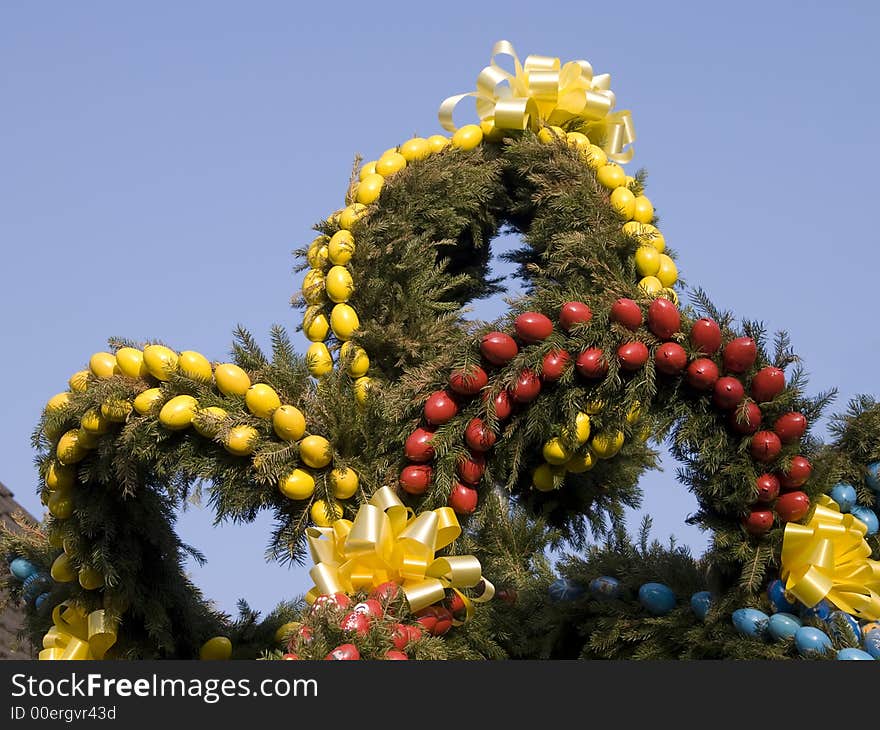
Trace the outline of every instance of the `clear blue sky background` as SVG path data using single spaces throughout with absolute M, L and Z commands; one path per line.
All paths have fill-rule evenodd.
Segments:
M 879 168 L 876 42 L 880 21 L 876 3 L 741 2 L 737 3 L 446 3 L 428 6 L 409 3 L 34 3 L 5 1 L 0 7 L 0 244 L 2 248 L 0 477 L 32 513 L 41 514 L 29 437 L 43 405 L 109 336 L 161 337 L 179 349 L 198 349 L 214 360 L 227 357 L 234 325 L 242 322 L 265 344 L 271 323 L 296 324 L 287 299 L 298 286 L 290 250 L 311 237 L 310 225 L 340 205 L 355 152 L 370 158 L 414 134 L 436 133 L 436 107 L 445 96 L 470 89 L 495 40 L 506 37 L 521 52 L 590 59 L 597 72 L 611 72 L 620 108 L 632 108 L 638 135 L 635 165 L 650 170 L 649 190 L 686 280 L 704 286 L 719 305 L 789 331 L 812 376 L 812 390 L 840 387 L 839 409 L 856 393 L 876 391 L 878 243 L 876 172 Z M 241 595 L 262 611 L 308 587 L 305 570 L 263 564 L 269 520 L 212 530 L 210 514 L 191 508 L 179 522 L 185 539 L 203 548 L 211 562 L 194 573 L 197 581 L 228 611 Z M 658 537 L 671 534 L 702 552 L 707 537 L 682 523 L 695 501 L 674 479 L 674 462 L 665 458 L 666 471 L 644 479 L 645 509 L 653 515 Z M 496 301 L 477 312 L 486 319 L 501 310 Z

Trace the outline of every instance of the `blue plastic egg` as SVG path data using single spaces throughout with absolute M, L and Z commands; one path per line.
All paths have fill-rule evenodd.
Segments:
M 768 631 L 771 637 L 778 641 L 793 638 L 802 624 L 800 619 L 791 613 L 780 612 L 770 616 L 768 624 Z
M 35 608 L 39 611 L 46 601 L 50 596 L 49 592 L 44 592 L 37 596 L 34 602 Z
M 880 659 L 880 630 L 873 630 L 864 637 L 863 646 L 866 652 L 876 659 Z
M 712 597 L 710 591 L 702 591 L 692 594 L 690 601 L 690 605 L 692 610 L 699 620 L 705 620 L 712 603 Z
M 848 513 L 857 504 L 857 496 L 855 488 L 851 484 L 839 482 L 830 490 L 829 495 L 838 505 L 842 513 Z
M 583 588 L 578 584 L 566 578 L 560 578 L 551 583 L 548 590 L 550 598 L 555 601 L 570 601 L 579 598 L 583 593 Z
M 831 634 L 840 641 L 848 643 L 854 638 L 858 640 L 861 635 L 860 627 L 858 621 L 851 615 L 843 611 L 837 610 L 831 613 L 827 621 Z M 849 627 L 852 632 L 852 637 L 838 627 L 842 623 Z
M 880 526 L 877 516 L 873 509 L 861 505 L 857 505 L 851 509 L 851 515 L 864 523 L 867 527 L 867 535 L 872 535 L 877 533 Z
M 616 578 L 608 576 L 600 576 L 590 581 L 589 586 L 589 591 L 595 598 L 602 599 L 612 599 L 618 597 L 620 589 L 620 583 Z
M 855 648 L 843 648 L 838 651 L 836 657 L 837 660 L 866 660 L 871 661 L 875 659 L 872 656 L 863 650 Z
M 824 653 L 832 648 L 832 643 L 829 637 L 822 631 L 811 626 L 803 626 L 795 633 L 795 644 L 800 654 L 805 657 L 813 657 Z
M 9 567 L 11 572 L 18 580 L 23 581 L 32 575 L 38 572 L 38 567 L 26 559 L 21 557 L 16 557 L 10 562 Z
M 869 488 L 876 492 L 880 492 L 880 462 L 875 461 L 867 465 L 866 470 L 867 468 L 866 482 Z
M 802 604 L 799 612 L 802 618 L 817 618 L 825 622 L 830 616 L 833 609 L 832 605 L 824 599 L 823 599 L 814 606 L 808 607 Z
M 752 637 L 760 637 L 764 635 L 769 623 L 769 617 L 762 611 L 752 608 L 741 608 L 734 611 L 732 615 L 732 622 L 736 630 L 741 634 Z
M 876 630 L 880 630 L 880 622 L 876 621 L 862 621 L 860 624 L 861 635 L 866 636 L 872 631 Z
M 769 583 L 767 591 L 768 598 L 775 612 L 786 612 L 790 613 L 797 610 L 797 604 L 794 598 L 786 592 L 784 583 L 779 578 Z
M 643 607 L 651 614 L 657 616 L 661 616 L 667 614 L 672 611 L 676 604 L 676 597 L 672 590 L 664 584 L 651 582 L 643 584 L 639 589 L 638 598 Z
M 28 577 L 22 584 L 22 596 L 25 601 L 29 603 L 35 600 L 38 595 L 51 589 L 53 582 L 51 577 L 45 573 L 37 573 Z

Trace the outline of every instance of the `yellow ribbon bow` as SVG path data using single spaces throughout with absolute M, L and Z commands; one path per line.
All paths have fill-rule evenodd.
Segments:
M 511 43 L 502 39 L 494 44 L 489 64 L 478 75 L 476 91 L 451 96 L 442 102 L 438 114 L 441 125 L 448 131 L 455 131 L 453 113 L 459 102 L 468 97 L 475 97 L 478 116 L 481 121 L 491 120 L 496 128 L 518 130 L 530 129 L 536 131 L 545 125 L 561 125 L 578 118 L 592 137 L 601 138 L 603 148 L 610 159 L 620 163 L 629 162 L 633 156 L 632 144 L 636 138 L 630 111 L 614 112 L 615 94 L 610 90 L 610 74 L 594 75 L 591 64 L 584 60 L 572 61 L 562 65 L 559 58 L 530 54 L 522 64 Z M 495 59 L 499 56 L 509 56 L 513 59 L 515 72 L 511 73 L 503 69 Z
M 460 589 L 476 586 L 483 579 L 485 587 L 481 595 L 473 600 L 479 602 L 490 600 L 495 590 L 482 576 L 480 563 L 474 555 L 435 557 L 435 553 L 453 543 L 462 531 L 452 508 L 444 507 L 415 515 L 399 499 L 391 488 L 383 487 L 374 494 L 368 504 L 361 505 L 353 522 L 345 519 L 336 520 L 329 528 L 308 528 L 307 539 L 315 565 L 309 571 L 315 585 L 305 597 L 312 604 L 318 596 L 340 592 L 349 594 L 364 589 L 369 589 L 389 581 L 401 585 L 412 611 L 417 611 L 444 599 L 446 588 Z M 472 611 L 470 600 L 462 596 L 469 618 Z
M 861 521 L 849 514 L 841 514 L 837 503 L 827 496 L 821 495 L 812 517 L 806 525 L 788 523 L 785 528 L 782 552 L 782 577 L 786 582 L 786 589 L 810 608 L 826 598 L 840 609 L 861 619 L 880 620 L 880 561 L 870 559 L 871 549 L 865 540 L 867 528 Z
M 53 626 L 42 639 L 44 648 L 39 654 L 39 660 L 101 660 L 117 639 L 116 625 L 108 619 L 104 610 L 97 610 L 87 614 L 84 609 L 66 600 L 53 609 Z

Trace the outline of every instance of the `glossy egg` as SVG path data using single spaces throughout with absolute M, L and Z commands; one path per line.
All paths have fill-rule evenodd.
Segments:
M 802 624 L 800 619 L 791 613 L 783 612 L 773 614 L 769 619 L 768 624 L 768 632 L 773 639 L 777 640 L 781 640 L 793 638 Z
M 134 408 L 139 414 L 144 415 L 149 414 L 164 398 L 161 389 L 157 388 L 150 388 L 137 395 L 134 400 Z
M 212 366 L 205 356 L 195 351 L 187 350 L 181 352 L 178 358 L 178 368 L 181 374 L 186 377 L 201 383 L 210 383 L 212 379 Z
M 874 659 L 880 659 L 880 630 L 873 630 L 866 634 L 863 640 L 863 647 Z
M 330 300 L 337 303 L 346 302 L 350 299 L 354 291 L 354 284 L 351 274 L 347 268 L 339 265 L 334 265 L 327 273 L 325 277 L 325 289 Z
M 792 612 L 796 611 L 798 605 L 795 598 L 785 591 L 785 584 L 780 579 L 776 579 L 769 584 L 767 590 L 767 596 L 774 610 L 778 612 Z
M 108 379 L 119 372 L 115 356 L 113 354 L 105 352 L 99 352 L 92 355 L 89 362 L 89 369 L 94 376 L 103 379 Z
M 143 352 L 137 349 L 130 347 L 122 347 L 116 353 L 116 363 L 120 371 L 129 378 L 143 378 L 150 374 L 144 360 Z
M 676 602 L 676 598 L 674 592 L 667 586 L 663 584 L 654 582 L 644 583 L 639 589 L 638 596 L 639 601 L 646 610 L 653 615 L 660 616 L 667 614 L 675 608 Z
M 860 505 L 856 505 L 850 511 L 852 516 L 864 523 L 867 528 L 867 536 L 877 534 L 879 525 L 877 515 L 871 508 Z
M 189 395 L 180 395 L 173 398 L 164 404 L 159 414 L 159 421 L 166 428 L 170 430 L 179 430 L 186 429 L 191 423 L 196 411 L 198 405 L 196 399 Z
M 259 436 L 258 432 L 253 427 L 245 425 L 239 425 L 230 429 L 224 440 L 223 444 L 227 451 L 232 454 L 238 456 L 243 456 L 251 454 L 255 449 Z
M 700 591 L 692 595 L 690 601 L 690 605 L 693 612 L 700 621 L 704 620 L 710 609 L 712 602 L 712 594 L 708 591 Z
M 590 581 L 589 586 L 589 590 L 592 596 L 598 599 L 610 599 L 617 598 L 620 592 L 620 583 L 616 578 L 608 576 L 600 576 Z
M 229 660 L 232 654 L 232 643 L 227 637 L 217 636 L 210 639 L 203 644 L 199 651 L 199 658 L 202 660 Z
M 844 643 L 851 643 L 853 639 L 858 640 L 861 636 L 861 631 L 857 620 L 852 615 L 840 610 L 834 610 L 826 621 L 832 636 L 840 641 Z M 848 632 L 842 627 L 848 627 Z M 851 632 L 851 637 L 848 633 Z
M 548 589 L 548 593 L 552 601 L 569 601 L 579 599 L 583 594 L 583 587 L 568 578 L 558 578 L 551 583 Z
M 762 637 L 768 628 L 769 618 L 764 612 L 754 608 L 741 608 L 734 611 L 731 618 L 735 629 L 740 634 L 752 637 Z
M 310 435 L 300 441 L 300 459 L 308 466 L 315 468 L 322 468 L 326 466 L 331 462 L 333 455 L 333 451 L 329 442 L 326 438 L 315 435 Z
M 843 648 L 838 651 L 836 655 L 836 660 L 857 660 L 855 661 L 864 660 L 873 661 L 875 658 L 865 651 L 855 648 Z
M 311 474 L 305 470 L 297 468 L 284 477 L 279 480 L 279 488 L 282 493 L 289 498 L 295 500 L 299 500 L 308 498 L 314 493 L 315 487 L 315 481 Z
M 251 380 L 247 373 L 237 365 L 230 363 L 217 365 L 214 375 L 216 384 L 219 390 L 225 395 L 236 395 L 243 396 L 251 385 Z
M 38 572 L 38 567 L 23 557 L 16 557 L 9 564 L 10 571 L 18 580 L 23 581 L 31 575 Z
M 349 231 L 342 230 L 336 232 L 331 238 L 328 247 L 328 255 L 330 262 L 336 265 L 345 265 L 350 261 L 355 251 L 355 243 L 354 238 Z
M 345 341 L 349 340 L 360 325 L 359 319 L 357 314 L 353 308 L 347 304 L 339 303 L 332 308 L 330 319 L 330 326 L 336 338 L 341 341 Z
M 869 463 L 866 468 L 866 483 L 869 488 L 876 492 L 880 492 L 880 461 L 874 461 L 876 462 Z
M 830 498 L 834 500 L 838 505 L 842 513 L 848 513 L 857 503 L 857 494 L 853 485 L 843 482 L 839 482 L 833 486 L 829 493 Z
M 281 406 L 281 401 L 279 395 L 270 385 L 263 383 L 256 383 L 249 388 L 245 394 L 245 401 L 246 405 L 252 414 L 257 417 L 266 419 L 271 418 L 273 413 Z
M 194 429 L 201 435 L 207 438 L 213 438 L 219 431 L 222 421 L 228 416 L 228 412 L 224 409 L 216 406 L 212 406 L 199 410 L 194 417 L 193 422 Z
M 273 429 L 278 437 L 287 441 L 295 441 L 300 439 L 304 435 L 306 427 L 306 423 L 304 415 L 299 409 L 291 405 L 282 405 L 273 413 L 272 418 Z
M 802 618 L 817 618 L 823 621 L 825 621 L 831 616 L 832 606 L 828 601 L 823 599 L 815 605 L 811 607 L 801 605 L 799 612 Z
M 151 375 L 160 380 L 165 381 L 169 379 L 171 374 L 175 372 L 177 367 L 178 357 L 174 351 L 167 347 L 159 345 L 148 345 L 143 352 L 144 362 Z
M 806 658 L 814 658 L 823 654 L 832 649 L 832 643 L 829 637 L 822 631 L 811 626 L 803 626 L 797 630 L 795 637 L 795 644 L 800 654 Z

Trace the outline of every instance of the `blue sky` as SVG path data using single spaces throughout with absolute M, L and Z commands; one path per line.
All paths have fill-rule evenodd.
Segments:
M 876 290 L 880 259 L 873 174 L 880 168 L 880 149 L 873 133 L 878 113 L 876 39 L 880 14 L 875 3 L 740 2 L 719 7 L 712 3 L 446 3 L 429 8 L 408 3 L 324 4 L 206 2 L 133 4 L 5 2 L 0 8 L 0 215 L 3 416 L 0 420 L 0 477 L 30 511 L 41 515 L 29 437 L 43 405 L 109 336 L 160 337 L 179 349 L 198 349 L 214 360 L 227 357 L 235 324 L 246 325 L 264 344 L 272 322 L 296 327 L 288 297 L 298 286 L 290 250 L 311 238 L 310 226 L 340 205 L 354 153 L 370 158 L 413 135 L 437 133 L 436 108 L 445 96 L 471 89 L 495 39 L 507 38 L 521 52 L 589 59 L 597 72 L 610 72 L 619 107 L 632 109 L 638 136 L 634 167 L 649 169 L 648 191 L 687 283 L 704 286 L 719 305 L 789 332 L 811 375 L 811 390 L 840 388 L 839 410 L 853 394 L 877 391 Z M 306 573 L 263 563 L 270 520 L 212 530 L 210 514 L 193 507 L 180 519 L 184 539 L 204 549 L 211 562 L 193 575 L 227 611 L 241 595 L 262 611 L 308 587 Z M 674 463 L 667 457 L 664 472 L 644 479 L 645 503 L 660 538 L 672 534 L 701 552 L 707 537 L 682 523 L 695 501 L 674 479 Z M 476 313 L 488 319 L 502 306 L 495 301 Z

